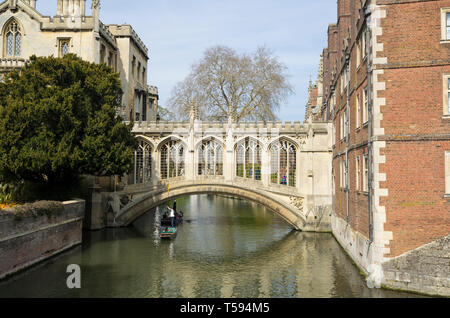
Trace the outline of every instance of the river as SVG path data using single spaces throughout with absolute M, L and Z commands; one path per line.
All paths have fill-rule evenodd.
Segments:
M 171 241 L 160 241 L 159 236 L 159 220 L 164 207 L 157 208 L 159 213 L 151 211 L 139 219 L 129 228 L 111 229 L 95 232 L 84 232 L 82 245 L 0 283 L 0 297 L 110 297 L 219 298 L 223 297 L 256 298 L 363 297 L 417 297 L 416 295 L 380 289 L 368 289 L 362 275 L 331 234 L 296 232 L 280 218 L 264 207 L 243 200 L 211 195 L 196 195 L 177 199 L 177 208 L 185 213 L 184 222 L 180 227 L 177 237 Z M 81 289 L 71 290 L 66 287 L 67 267 L 72 263 L 81 267 Z

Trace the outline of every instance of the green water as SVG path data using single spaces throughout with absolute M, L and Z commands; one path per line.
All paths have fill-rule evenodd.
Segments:
M 184 212 L 185 222 L 180 226 L 178 236 L 173 241 L 160 241 L 159 236 L 159 214 L 151 211 L 136 221 L 130 228 L 112 229 L 96 232 L 83 232 L 83 245 L 0 283 L 0 297 L 163 297 L 167 298 L 182 297 L 192 298 L 203 297 L 240 297 L 244 298 L 269 297 L 413 297 L 416 295 L 377 289 L 368 289 L 363 278 L 331 234 L 302 233 L 294 231 L 282 220 L 264 207 L 241 200 L 209 195 L 200 195 L 177 199 L 177 207 Z M 69 290 L 66 285 L 67 274 L 66 269 L 69 264 L 78 264 L 81 268 L 81 290 Z

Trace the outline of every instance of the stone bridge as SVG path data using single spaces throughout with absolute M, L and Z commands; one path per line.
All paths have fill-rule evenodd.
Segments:
M 331 185 L 331 162 L 332 158 L 331 127 L 329 123 L 272 122 L 238 123 L 207 123 L 192 119 L 188 122 L 147 122 L 135 124 L 133 131 L 139 140 L 139 146 L 134 155 L 134 170 L 132 174 L 114 182 L 99 180 L 93 195 L 90 228 L 115 227 L 127 226 L 144 214 L 156 207 L 180 196 L 195 194 L 217 194 L 243 198 L 264 205 L 281 217 L 295 229 L 306 231 L 330 231 L 330 219 L 332 202 Z

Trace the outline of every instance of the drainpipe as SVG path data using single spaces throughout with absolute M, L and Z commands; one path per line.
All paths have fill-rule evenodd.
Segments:
M 334 130 L 334 119 L 335 121 L 334 111 L 334 107 L 332 112 L 330 109 L 330 114 L 332 125 L 332 155 L 331 172 L 331 176 L 332 180 L 331 181 L 332 187 L 331 191 L 332 191 L 331 195 L 332 199 L 332 210 L 334 213 L 335 201 L 335 184 L 334 180 L 335 178 L 334 163 L 333 165 L 334 157 L 334 151 L 333 147 L 335 146 L 333 140 L 334 139 L 335 141 L 335 136 L 336 132 Z M 335 88 L 333 84 L 330 87 L 330 95 L 327 96 L 326 103 L 327 109 L 329 106 L 329 102 L 330 96 L 334 95 L 334 90 Z M 328 121 L 328 116 L 327 119 Z
M 373 187 L 372 182 L 373 148 L 373 139 L 372 141 L 373 132 L 372 96 L 373 95 L 372 91 L 373 87 L 372 79 L 373 73 L 373 68 L 372 64 L 373 58 L 371 54 L 371 40 L 372 36 L 371 21 L 371 11 L 370 7 L 365 9 L 366 23 L 366 41 L 367 71 L 367 89 L 368 111 L 368 179 L 368 200 L 369 222 L 369 240 L 371 244 L 374 240 L 373 209 L 372 205 L 372 201 Z
M 347 82 L 346 95 L 346 107 L 345 111 L 346 115 L 345 127 L 346 131 L 346 141 L 345 158 L 346 180 L 346 185 L 345 189 L 346 193 L 346 209 L 347 215 L 346 219 L 348 225 L 350 222 L 350 207 L 349 203 L 350 185 L 349 174 L 350 176 L 349 169 L 349 160 L 348 151 L 350 144 L 350 111 L 349 107 L 350 103 L 350 55 L 346 53 L 346 63 L 345 68 Z

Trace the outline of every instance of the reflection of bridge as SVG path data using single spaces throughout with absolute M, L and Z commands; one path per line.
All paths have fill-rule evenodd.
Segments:
M 120 191 L 98 193 L 93 201 L 92 222 L 104 220 L 104 210 L 109 210 L 106 220 L 107 226 L 126 226 L 152 208 L 182 195 L 205 193 L 215 193 L 241 197 L 261 204 L 268 207 L 297 229 L 312 231 L 328 231 L 331 211 L 331 129 L 328 123 L 269 123 L 206 123 L 191 119 L 190 122 L 175 123 L 165 122 L 149 122 L 136 124 L 133 131 L 137 136 L 140 143 L 134 158 L 134 172 L 124 180 Z

